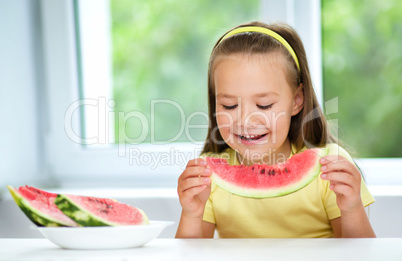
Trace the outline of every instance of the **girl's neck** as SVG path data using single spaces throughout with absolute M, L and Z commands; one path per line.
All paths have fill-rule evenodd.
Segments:
M 287 138 L 286 140 L 278 150 L 274 149 L 272 151 L 266 152 L 266 156 L 262 158 L 253 160 L 242 156 L 241 154 L 237 153 L 236 152 L 237 159 L 240 163 L 249 166 L 255 164 L 263 164 L 272 165 L 282 163 L 286 161 L 290 156 L 292 151 L 290 142 Z

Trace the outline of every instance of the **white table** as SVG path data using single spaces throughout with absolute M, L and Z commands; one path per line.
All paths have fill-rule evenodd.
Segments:
M 349 260 L 360 261 L 378 260 L 382 261 L 391 260 L 402 261 L 402 238 L 379 238 L 375 239 L 156 239 L 139 248 L 112 250 L 75 250 L 61 249 L 46 239 L 0 239 L 0 261 L 38 260 L 49 261 L 70 260 L 97 260 L 141 261 L 148 260 L 172 260 L 176 261 L 183 260 L 187 261 L 200 260 L 206 261 L 221 260 L 228 260 L 232 261 L 239 260 L 246 261 L 269 260 L 307 260 L 311 261 L 318 260 L 323 261 L 338 260 L 345 261 Z

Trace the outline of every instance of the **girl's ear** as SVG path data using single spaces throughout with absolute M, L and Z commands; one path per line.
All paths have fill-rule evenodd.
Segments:
M 293 106 L 292 115 L 293 116 L 299 113 L 302 109 L 304 105 L 304 93 L 303 88 L 304 88 L 302 83 L 301 83 L 294 94 L 293 102 Z

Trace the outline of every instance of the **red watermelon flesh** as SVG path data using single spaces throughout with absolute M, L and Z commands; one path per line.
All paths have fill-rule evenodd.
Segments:
M 212 169 L 213 173 L 211 178 L 217 185 L 230 192 L 237 195 L 246 197 L 261 198 L 281 196 L 294 192 L 304 187 L 317 177 L 320 172 L 321 165 L 318 160 L 329 153 L 327 149 L 308 149 L 300 153 L 294 155 L 284 163 L 275 165 L 255 164 L 251 166 L 240 165 L 230 166 L 225 159 L 206 157 L 208 167 Z
M 16 203 L 27 216 L 31 221 L 40 226 L 77 226 L 79 225 L 67 216 L 56 206 L 54 202 L 58 194 L 44 191 L 33 187 L 27 186 L 20 187 L 16 189 L 9 185 L 8 187 Z
M 55 203 L 63 212 L 82 226 L 108 226 L 131 225 L 144 225 L 149 224 L 148 218 L 142 210 L 135 207 L 124 204 L 111 199 L 103 198 L 81 196 L 60 194 L 56 199 Z

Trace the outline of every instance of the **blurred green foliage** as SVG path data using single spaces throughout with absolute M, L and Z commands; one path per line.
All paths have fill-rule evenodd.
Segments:
M 346 144 L 354 149 L 359 157 L 402 157 L 402 118 L 401 114 L 402 110 L 402 0 L 369 0 L 361 1 L 339 0 L 322 0 L 323 63 L 324 97 L 325 101 L 338 97 L 339 103 L 339 112 L 332 118 L 337 118 L 339 127 L 339 138 Z
M 224 0 L 194 0 L 190 1 L 174 0 L 161 1 L 157 0 L 115 0 L 111 4 L 113 59 L 113 92 L 116 103 L 115 109 L 116 113 L 115 124 L 116 142 L 125 142 L 126 137 L 133 139 L 139 138 L 145 130 L 144 125 L 148 125 L 149 129 L 145 142 L 151 141 L 151 133 L 155 143 L 162 143 L 173 139 L 181 132 L 184 125 L 204 125 L 202 129 L 191 128 L 188 134 L 184 133 L 172 141 L 180 142 L 197 141 L 201 143 L 205 140 L 208 122 L 207 116 L 207 71 L 209 55 L 214 44 L 221 35 L 232 27 L 238 24 L 258 19 L 259 0 L 236 1 Z M 138 113 L 145 116 L 146 124 L 137 117 Z M 152 103 L 155 111 L 151 116 Z M 202 112 L 197 115 L 192 114 L 196 112 Z M 180 114 L 181 109 L 185 117 Z

